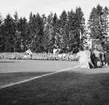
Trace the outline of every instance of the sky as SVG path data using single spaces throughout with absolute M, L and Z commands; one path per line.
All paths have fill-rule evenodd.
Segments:
M 109 0 L 0 0 L 0 12 L 3 18 L 5 18 L 8 13 L 12 16 L 17 12 L 19 17 L 26 17 L 28 19 L 31 11 L 34 15 L 35 14 L 39 13 L 40 15 L 45 14 L 47 16 L 51 13 L 49 12 L 57 13 L 58 16 L 60 16 L 60 14 L 61 14 L 63 10 L 68 11 L 72 10 L 71 9 L 75 11 L 76 7 L 81 7 L 84 14 L 85 19 L 88 20 L 90 12 L 91 12 L 92 8 L 97 6 L 99 4 L 104 7 L 107 6 L 109 9 Z

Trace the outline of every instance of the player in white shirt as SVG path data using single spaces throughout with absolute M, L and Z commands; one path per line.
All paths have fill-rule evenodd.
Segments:
M 89 70 L 90 66 L 89 63 L 93 66 L 92 62 L 91 61 L 91 57 L 90 59 L 91 54 L 89 50 L 87 49 L 83 50 L 82 50 L 77 53 L 77 58 L 79 59 L 80 67 L 81 68 L 88 68 Z

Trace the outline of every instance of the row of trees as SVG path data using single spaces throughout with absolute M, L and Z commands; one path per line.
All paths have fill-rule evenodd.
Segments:
M 102 45 L 104 49 L 105 50 L 109 50 L 108 45 L 109 47 L 109 42 L 107 42 L 107 37 L 104 37 L 109 35 L 109 11 L 108 7 L 105 6 L 104 9 L 102 6 L 98 5 L 97 6 L 93 8 L 90 14 L 89 20 L 88 23 L 88 28 L 90 36 L 95 39 L 100 39 L 102 43 Z
M 107 7 L 103 7 L 99 5 L 97 5 L 97 6 L 93 8 L 89 18 L 88 25 L 88 29 L 86 29 L 86 27 L 84 15 L 81 8 L 79 7 L 76 8 L 74 12 L 73 10 L 67 12 L 65 11 L 62 12 L 60 16 L 57 16 L 57 14 L 50 13 L 48 16 L 43 15 L 41 16 L 37 13 L 38 14 L 34 14 L 30 13 L 29 20 L 27 21 L 28 20 L 24 17 L 20 17 L 19 19 L 17 12 L 15 14 L 13 17 L 9 14 L 7 15 L 5 19 L 0 18 L 0 52 L 21 52 L 26 50 L 30 47 L 33 52 L 52 52 L 52 49 L 57 46 L 61 49 L 65 51 L 73 51 L 77 48 L 81 46 L 83 42 L 83 39 L 86 38 L 86 35 L 89 34 L 94 38 L 99 38 L 101 41 L 104 37 L 103 36 L 104 34 L 107 35 L 109 27 L 108 28 L 109 24 L 108 21 L 109 11 Z

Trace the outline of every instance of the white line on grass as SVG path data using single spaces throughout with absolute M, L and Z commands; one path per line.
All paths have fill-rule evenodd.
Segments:
M 79 65 L 76 66 L 64 69 L 54 72 L 46 74 L 44 74 L 40 76 L 33 77 L 29 79 L 25 79 L 25 80 L 13 83 L 10 83 L 6 85 L 0 86 L 0 89 L 7 88 L 5 87 L 10 87 L 15 85 L 23 83 L 28 82 L 32 80 L 38 79 L 44 77 L 48 76 L 61 72 L 69 70 L 75 68 L 79 67 Z

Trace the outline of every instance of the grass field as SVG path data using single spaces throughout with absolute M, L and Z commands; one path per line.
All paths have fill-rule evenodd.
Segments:
M 6 85 L 6 84 L 18 82 L 23 80 L 28 79 L 33 77 L 38 76 L 49 73 L 64 69 L 70 67 L 77 65 L 77 63 L 75 62 L 63 61 L 65 62 L 61 61 L 45 61 L 29 60 L 0 60 L 0 86 Z
M 0 60 L 0 73 L 15 72 L 52 72 L 63 69 L 74 66 L 78 64 L 77 62 L 67 61 L 52 61 L 44 60 L 46 61 L 40 60 Z
M 93 69 L 88 70 L 86 69 L 75 68 L 70 70 L 61 72 L 47 76 L 37 79 L 24 83 L 16 85 L 2 89 L 0 89 L 0 105 L 109 105 L 109 68 Z M 54 72 L 54 71 L 63 69 L 77 65 L 77 63 L 69 62 L 62 62 L 56 61 L 52 62 L 46 61 L 48 62 L 42 61 L 37 61 L 35 65 L 39 64 L 41 65 L 37 68 L 40 68 L 40 71 L 49 72 Z M 36 74 L 39 73 L 39 69 L 35 69 L 36 71 L 35 73 L 34 71 L 34 66 L 33 69 L 31 71 L 30 75 L 36 76 L 42 74 Z M 6 72 L 6 67 L 3 71 L 3 65 L 9 65 L 5 61 L 1 67 L 0 65 L 1 70 L 1 74 L 4 71 L 4 75 L 5 73 L 8 75 Z M 24 73 L 23 75 L 29 75 L 28 71 L 30 70 L 28 68 L 27 71 L 22 69 L 21 71 L 20 69 L 20 74 L 22 70 L 23 74 Z M 30 64 L 30 61 L 23 61 L 21 64 L 24 63 L 23 66 L 27 62 L 27 64 Z M 13 69 L 12 71 L 8 69 L 8 72 L 12 72 L 15 73 L 15 71 Z M 20 66 L 19 61 L 17 63 L 13 62 L 17 65 L 16 67 L 17 67 L 19 63 Z M 34 62 L 31 62 L 31 68 L 34 64 Z M 17 75 L 18 72 L 17 70 L 16 75 Z M 12 76 L 14 78 L 18 77 L 16 76 L 16 77 Z M 12 68 L 11 64 L 10 64 L 11 67 L 9 68 Z M 77 71 L 79 72 L 74 72 Z

